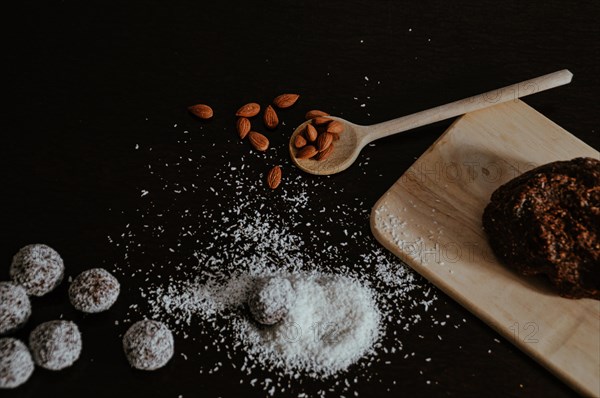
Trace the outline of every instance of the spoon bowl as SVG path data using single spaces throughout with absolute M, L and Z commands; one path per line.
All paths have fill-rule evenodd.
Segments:
M 344 125 L 343 131 L 339 135 L 339 140 L 333 142 L 333 150 L 329 156 L 323 160 L 295 158 L 298 151 L 294 144 L 297 134 L 303 134 L 307 126 L 311 121 L 306 121 L 297 127 L 290 138 L 289 145 L 290 156 L 297 167 L 306 172 L 317 175 L 330 175 L 343 171 L 352 165 L 364 147 L 374 140 L 461 115 L 511 100 L 515 101 L 519 98 L 562 85 L 570 83 L 573 74 L 566 69 L 517 83 L 481 94 L 388 121 L 369 126 L 358 125 L 337 117 L 330 116 L 326 118 L 339 121 Z
M 331 144 L 334 148 L 330 156 L 323 160 L 317 161 L 313 159 L 299 159 L 295 156 L 298 150 L 294 145 L 296 136 L 304 133 L 307 125 L 311 123 L 309 119 L 296 128 L 291 137 L 289 144 L 289 148 L 291 159 L 297 167 L 306 172 L 317 175 L 328 175 L 340 172 L 351 166 L 358 156 L 362 148 L 361 143 L 364 137 L 364 126 L 360 126 L 340 118 L 332 116 L 328 116 L 329 119 L 341 121 L 345 129 L 339 135 L 339 140 L 335 141 Z

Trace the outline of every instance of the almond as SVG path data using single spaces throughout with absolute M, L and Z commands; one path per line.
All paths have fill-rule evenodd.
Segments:
M 314 118 L 313 117 L 312 122 L 313 124 L 318 126 L 325 125 L 331 122 L 333 120 L 326 117 L 319 116 Z
M 238 109 L 236 113 L 236 116 L 247 117 L 252 117 L 257 115 L 260 111 L 260 105 L 257 103 L 247 103 Z
M 335 120 L 334 120 L 327 125 L 327 132 L 332 133 L 341 134 L 344 130 L 344 126 L 342 122 Z
M 316 161 L 320 161 L 324 160 L 330 156 L 333 151 L 334 147 L 333 143 L 332 145 L 331 143 L 326 149 L 318 153 L 315 157 Z
M 263 119 L 265 126 L 270 129 L 274 129 L 278 126 L 279 120 L 277 114 L 274 109 L 271 105 L 268 105 L 264 112 Z
M 316 155 L 318 151 L 315 146 L 311 145 L 307 145 L 297 151 L 296 156 L 297 159 L 307 159 L 311 158 Z
M 306 126 L 305 135 L 307 140 L 311 142 L 314 142 L 317 138 L 318 134 L 316 128 L 310 124 L 307 124 Z
M 274 105 L 281 109 L 288 108 L 295 104 L 296 101 L 298 100 L 299 96 L 298 94 L 281 94 L 274 99 L 273 102 Z
M 238 134 L 241 139 L 244 139 L 249 132 L 250 132 L 251 126 L 250 120 L 244 117 L 239 117 L 236 123 L 236 127 Z
M 248 135 L 249 136 L 249 140 L 252 146 L 257 150 L 263 152 L 267 150 L 269 146 L 269 141 L 267 137 L 260 133 L 254 131 L 250 131 Z
M 306 139 L 300 134 L 297 134 L 294 140 L 294 146 L 299 149 L 300 148 L 304 147 L 307 143 Z
M 336 133 L 332 133 L 330 132 L 327 134 L 331 134 L 333 138 L 333 141 L 338 141 L 340 138 L 340 134 Z
M 282 172 L 280 167 L 279 166 L 275 166 L 268 172 L 267 177 L 267 184 L 271 189 L 275 189 L 280 185 L 282 176 Z
M 329 114 L 325 112 L 318 110 L 311 110 L 306 113 L 305 118 L 307 120 L 319 117 L 329 116 Z
M 207 105 L 203 104 L 198 104 L 188 107 L 188 110 L 193 114 L 198 117 L 202 119 L 210 119 L 213 115 L 213 111 L 211 107 Z
M 333 142 L 333 138 L 332 134 L 325 132 L 319 135 L 317 139 L 317 146 L 319 150 L 319 152 L 321 152 L 328 148 L 332 143 Z

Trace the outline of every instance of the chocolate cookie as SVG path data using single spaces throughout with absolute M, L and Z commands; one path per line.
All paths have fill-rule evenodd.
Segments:
M 525 275 L 546 274 L 562 297 L 600 299 L 600 161 L 592 158 L 576 158 L 569 161 L 557 161 L 540 166 L 515 178 L 501 186 L 492 194 L 490 202 L 485 209 L 482 221 L 492 250 L 501 261 Z

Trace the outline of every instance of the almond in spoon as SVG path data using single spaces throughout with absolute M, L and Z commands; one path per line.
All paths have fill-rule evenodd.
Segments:
M 342 122 L 335 120 L 330 122 L 327 126 L 327 127 L 326 131 L 330 133 L 339 134 L 343 132 L 344 128 L 344 126 Z
M 326 125 L 332 121 L 332 119 L 326 117 L 320 116 L 319 116 L 312 119 L 312 124 L 317 126 L 321 126 Z
M 319 135 L 317 139 L 317 147 L 320 153 L 321 152 L 325 150 L 332 144 L 333 140 L 333 135 L 327 132 L 325 132 L 320 134 Z
M 318 151 L 316 147 L 312 145 L 307 145 L 297 151 L 296 156 L 297 159 L 307 159 L 311 158 L 316 155 Z
M 323 111 L 317 110 L 311 110 L 307 112 L 305 116 L 305 119 L 308 120 L 318 117 L 322 117 L 329 116 L 329 114 Z
M 318 161 L 322 161 L 329 157 L 333 151 L 334 147 L 333 143 L 332 145 L 331 143 L 327 148 L 320 152 L 315 156 L 315 159 Z
M 306 139 L 300 134 L 297 134 L 294 140 L 294 146 L 298 149 L 304 147 L 307 143 Z
M 317 139 L 318 133 L 315 127 L 310 124 L 307 124 L 306 127 L 305 134 L 307 141 L 312 142 L 313 142 Z

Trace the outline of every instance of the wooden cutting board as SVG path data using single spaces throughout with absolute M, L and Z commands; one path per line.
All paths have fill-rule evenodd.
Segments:
M 600 396 L 600 301 L 588 299 L 574 300 L 562 298 L 553 292 L 542 278 L 522 277 L 497 262 L 488 246 L 481 222 L 482 213 L 493 191 L 500 185 L 535 166 L 557 160 L 565 160 L 580 156 L 599 158 L 598 152 L 523 102 L 516 100 L 462 116 L 445 132 L 377 202 L 371 214 L 371 230 L 380 243 L 442 290 L 579 392 L 587 395 Z

